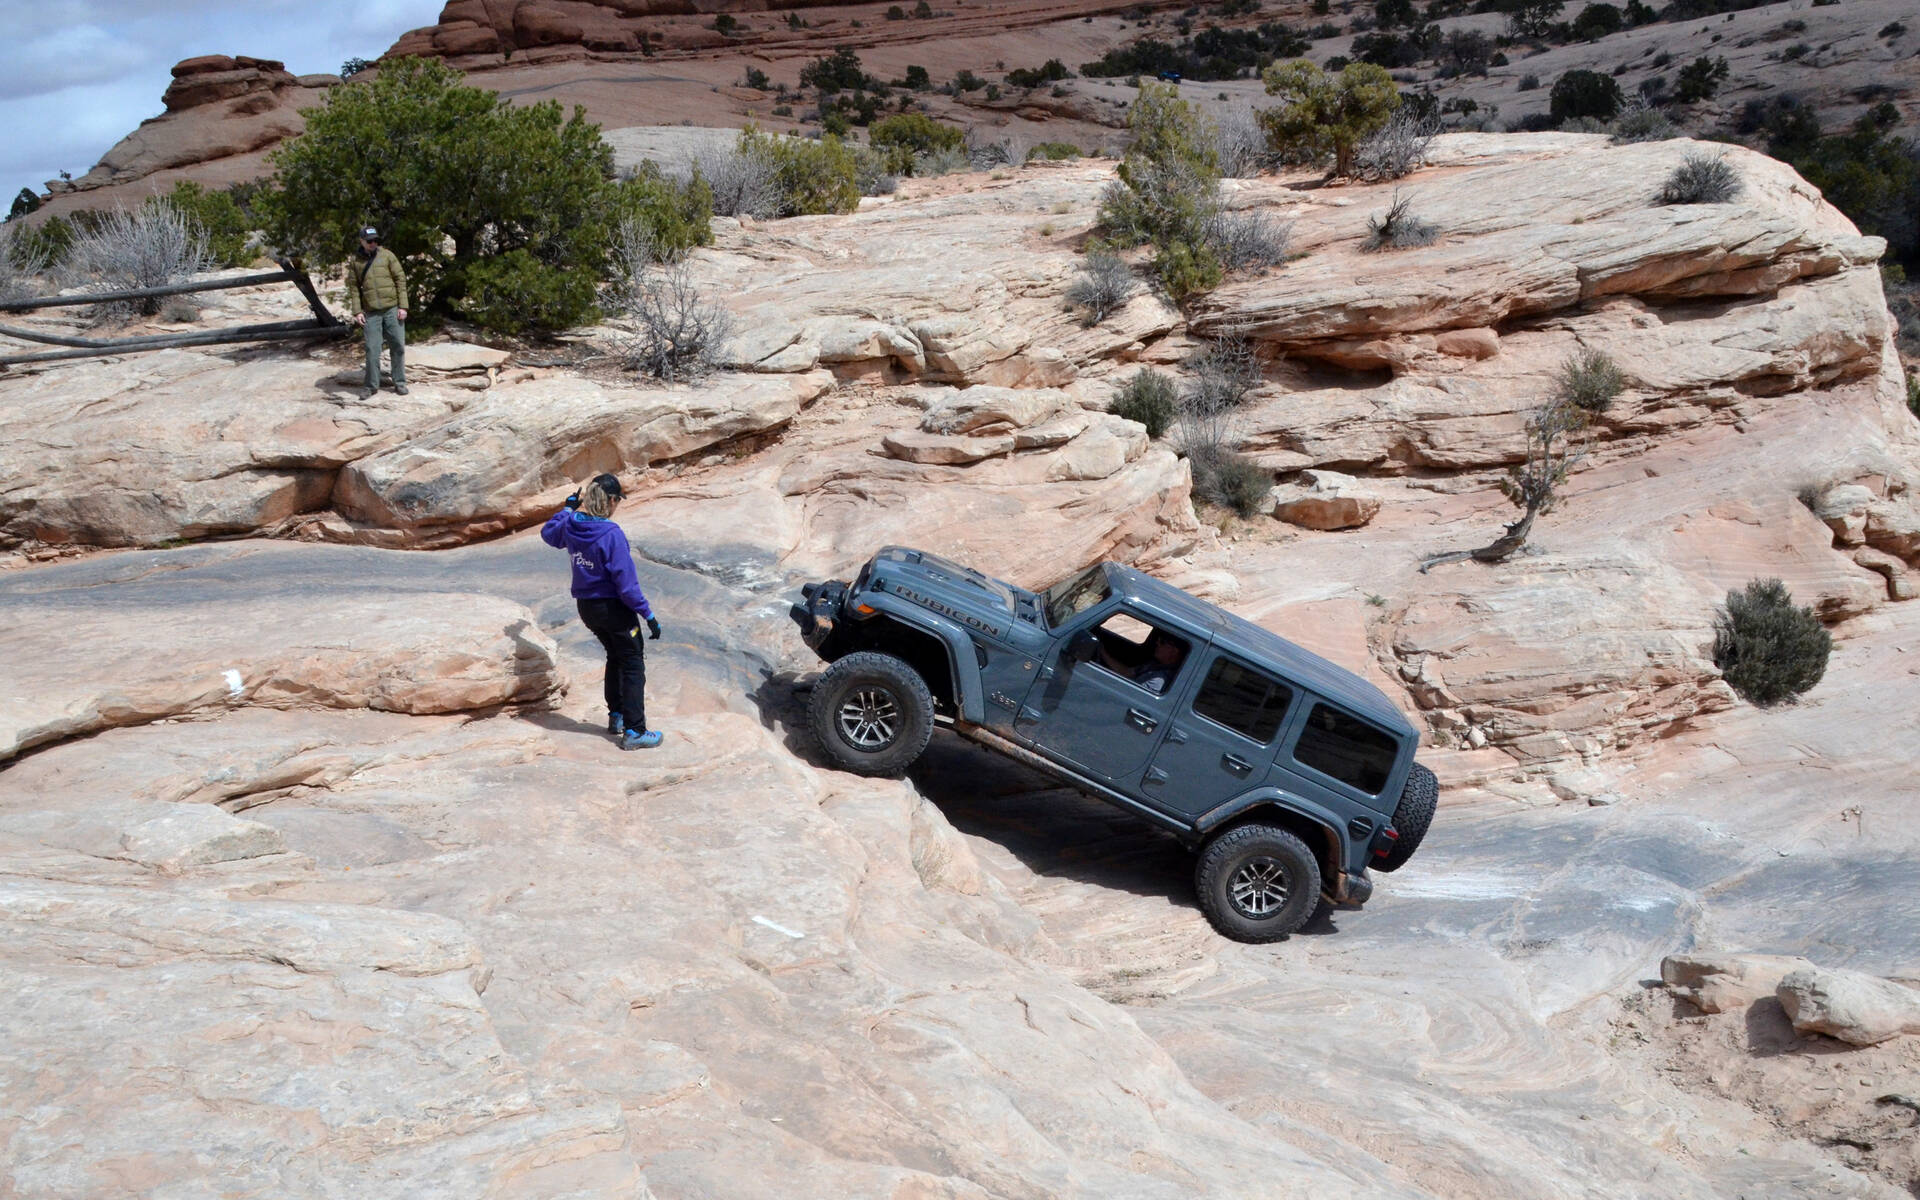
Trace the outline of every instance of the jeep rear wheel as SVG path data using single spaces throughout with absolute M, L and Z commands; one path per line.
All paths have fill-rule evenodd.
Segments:
M 1436 811 L 1438 793 L 1437 780 L 1432 771 L 1415 762 L 1411 767 L 1393 818 L 1393 826 L 1398 836 L 1386 855 L 1373 864 L 1376 869 L 1385 872 L 1395 871 L 1409 860 L 1423 841 Z
M 1299 838 L 1284 829 L 1256 824 L 1235 827 L 1215 837 L 1201 850 L 1195 872 L 1196 890 L 1202 909 L 1217 931 L 1234 940 L 1252 943 L 1272 942 L 1295 932 L 1312 916 L 1321 899 L 1321 876 L 1318 861 Z
M 864 650 L 837 660 L 815 686 L 809 706 L 809 722 L 826 755 L 835 765 L 858 774 L 880 776 L 897 774 L 918 758 L 928 744 L 933 726 L 934 700 L 923 678 L 902 659 L 886 654 Z

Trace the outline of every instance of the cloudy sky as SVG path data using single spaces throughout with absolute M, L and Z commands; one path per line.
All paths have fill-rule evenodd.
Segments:
M 439 0 L 0 0 L 0 130 L 0 205 L 5 205 L 25 185 L 40 191 L 63 168 L 77 177 L 90 169 L 111 146 L 147 118 L 160 114 L 172 64 L 187 57 L 216 53 L 282 60 L 294 74 L 333 72 L 349 57 L 377 58 L 403 31 L 435 23 L 442 5 Z

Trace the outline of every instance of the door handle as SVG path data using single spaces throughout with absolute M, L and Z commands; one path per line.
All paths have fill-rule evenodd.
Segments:
M 1157 728 L 1158 720 L 1149 714 L 1135 708 L 1128 708 L 1126 716 L 1127 723 L 1142 733 L 1151 733 Z
M 1252 763 L 1234 754 L 1228 753 L 1222 756 L 1221 763 L 1226 770 L 1234 775 L 1243 777 L 1249 774 L 1253 768 Z
M 1189 737 L 1188 733 L 1177 725 L 1171 728 L 1165 738 L 1167 743 L 1177 745 L 1186 743 Z
M 1148 785 L 1158 785 L 1166 783 L 1169 777 L 1167 772 L 1156 767 L 1149 767 L 1144 775 L 1144 782 Z

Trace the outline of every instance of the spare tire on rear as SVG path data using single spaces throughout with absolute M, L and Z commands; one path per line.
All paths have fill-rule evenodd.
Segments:
M 1399 837 L 1384 857 L 1372 865 L 1381 872 L 1392 872 L 1405 864 L 1418 849 L 1428 830 L 1437 808 L 1438 789 L 1437 780 L 1432 771 L 1416 762 L 1411 765 L 1392 823 Z

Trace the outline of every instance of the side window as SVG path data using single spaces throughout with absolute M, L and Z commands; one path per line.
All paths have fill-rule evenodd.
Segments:
M 1124 612 L 1109 617 L 1093 630 L 1096 648 L 1091 661 L 1154 694 L 1163 695 L 1169 690 L 1190 649 L 1187 641 Z
M 1399 746 L 1395 739 L 1376 727 L 1324 703 L 1317 703 L 1311 711 L 1295 747 L 1294 758 L 1299 762 L 1369 795 L 1377 795 L 1383 788 L 1398 756 Z
M 1292 689 L 1274 679 L 1225 657 L 1215 660 L 1193 703 L 1194 711 L 1261 744 L 1269 742 L 1280 729 L 1292 698 Z

